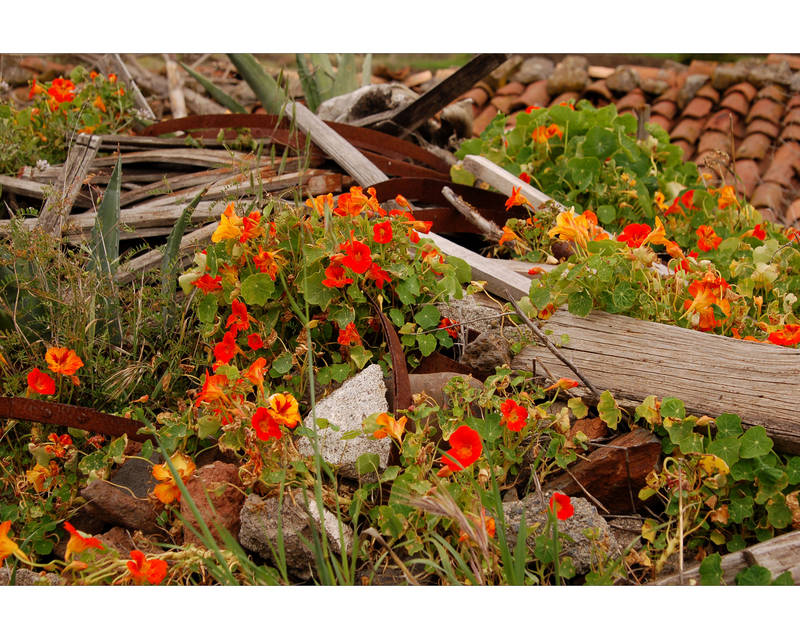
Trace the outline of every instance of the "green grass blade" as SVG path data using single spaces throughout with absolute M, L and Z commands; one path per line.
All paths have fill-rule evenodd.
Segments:
M 277 115 L 288 98 L 278 84 L 263 68 L 252 54 L 227 54 L 230 59 L 244 79 L 253 90 L 265 109 L 270 114 Z
M 180 216 L 176 221 L 167 240 L 161 266 L 161 291 L 164 296 L 170 295 L 174 288 L 174 278 L 179 261 L 179 253 L 180 244 L 188 224 L 195 209 L 208 190 L 206 186 L 192 201 L 184 210 Z
M 121 160 L 118 159 L 98 209 L 95 224 L 92 230 L 91 263 L 93 268 L 99 272 L 111 276 L 116 269 L 119 255 L 119 238 L 121 166 Z
M 200 73 L 189 67 L 185 63 L 179 62 L 185 71 L 201 84 L 210 97 L 233 113 L 247 113 L 247 110 L 239 102 Z

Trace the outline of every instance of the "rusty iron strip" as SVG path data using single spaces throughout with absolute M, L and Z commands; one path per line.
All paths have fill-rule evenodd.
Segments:
M 268 136 L 280 144 L 287 144 L 298 150 L 306 148 L 306 136 L 299 130 L 289 131 L 289 119 L 265 114 L 219 114 L 203 116 L 192 116 L 164 121 L 146 128 L 140 135 L 154 136 L 181 131 L 207 131 L 211 137 L 216 137 L 219 129 L 230 128 L 250 128 Z M 327 122 L 329 126 L 362 151 L 376 153 L 388 160 L 410 159 L 421 163 L 420 169 L 427 169 L 419 175 L 423 177 L 447 178 L 449 174 L 449 167 L 445 161 L 432 153 L 412 143 L 378 131 L 339 123 Z M 312 144 L 313 152 L 321 153 L 317 146 Z
M 398 336 L 390 321 L 382 311 L 375 305 L 389 349 L 392 363 L 392 377 L 394 404 L 393 408 L 395 412 L 408 409 L 412 403 L 409 375 L 404 353 Z
M 43 423 L 84 430 L 114 437 L 125 435 L 131 440 L 141 442 L 153 440 L 152 436 L 139 434 L 138 430 L 146 425 L 140 421 L 103 413 L 93 409 L 59 403 L 20 397 L 0 397 L 0 418 L 13 419 Z

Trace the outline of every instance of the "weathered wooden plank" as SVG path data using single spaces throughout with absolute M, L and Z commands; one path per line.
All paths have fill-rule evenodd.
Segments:
M 473 59 L 453 74 L 432 88 L 393 116 L 391 122 L 399 128 L 400 138 L 409 134 L 451 102 L 474 86 L 479 81 L 508 59 L 509 54 L 480 54 Z
M 63 170 L 61 184 L 54 185 L 55 189 L 48 197 L 40 213 L 36 226 L 54 237 L 60 237 L 64 219 L 70 213 L 91 165 L 96 156 L 100 142 L 98 137 L 79 134 L 69 151 Z
M 252 154 L 222 150 L 200 149 L 185 148 L 168 148 L 156 150 L 136 151 L 118 155 L 124 165 L 135 163 L 150 162 L 155 163 L 211 167 L 218 168 L 231 165 L 246 167 L 256 167 L 256 157 Z M 98 158 L 92 163 L 92 167 L 100 167 L 113 166 L 117 160 L 117 154 L 106 157 Z M 270 157 L 261 157 L 259 166 L 271 163 Z
M 10 176 L 0 175 L 0 187 L 10 192 L 32 198 L 42 200 L 46 197 L 45 184 L 31 179 L 19 178 Z
M 543 324 L 543 329 L 551 331 L 553 340 L 558 344 L 562 335 L 569 337 L 562 349 L 580 371 L 600 390 L 608 390 L 617 397 L 639 403 L 648 395 L 673 396 L 683 400 L 689 413 L 717 415 L 727 412 L 737 413 L 746 425 L 763 425 L 781 450 L 800 455 L 800 414 L 797 409 L 797 400 L 800 395 L 800 351 L 770 344 L 762 344 L 709 334 L 685 328 L 654 323 L 598 311 L 583 319 L 561 309 Z M 512 361 L 512 367 L 531 371 L 536 358 L 557 377 L 572 377 L 570 370 L 543 346 L 533 345 L 524 348 Z M 573 392 L 583 392 L 581 386 Z
M 754 545 L 746 549 L 722 556 L 721 563 L 724 583 L 731 585 L 735 584 L 736 575 L 742 570 L 755 564 L 769 569 L 773 578 L 789 570 L 795 584 L 800 583 L 800 531 L 794 531 Z M 678 574 L 668 576 L 654 582 L 649 585 L 695 585 L 700 584 L 699 563 L 691 568 L 684 571 L 682 576 Z
M 519 188 L 522 195 L 534 206 L 540 206 L 548 202 L 554 202 L 557 207 L 561 209 L 565 207 L 534 187 L 508 172 L 487 159 L 477 155 L 466 155 L 463 161 L 463 167 L 481 181 L 485 182 L 505 195 L 510 196 L 513 188 Z

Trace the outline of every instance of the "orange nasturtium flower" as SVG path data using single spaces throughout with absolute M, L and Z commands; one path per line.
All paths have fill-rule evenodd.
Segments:
M 237 216 L 235 212 L 233 202 L 226 207 L 221 215 L 219 225 L 212 235 L 211 240 L 215 243 L 228 239 L 239 239 L 243 230 L 243 220 Z
M 35 393 L 45 395 L 51 395 L 55 393 L 55 382 L 48 374 L 41 371 L 37 368 L 35 368 L 27 375 L 27 382 L 28 390 Z
M 490 517 L 486 517 L 485 509 L 482 506 L 481 511 L 481 517 L 479 518 L 473 515 L 468 514 L 469 519 L 474 523 L 476 527 L 485 529 L 489 538 L 494 538 L 496 533 L 496 524 L 494 518 Z M 460 536 L 458 540 L 459 543 L 467 541 L 470 536 L 468 532 L 463 532 Z
M 714 329 L 718 324 L 714 315 L 714 305 L 721 309 L 726 317 L 730 315 L 730 303 L 727 297 L 726 290 L 730 288 L 725 279 L 709 271 L 702 278 L 691 283 L 688 290 L 693 299 L 684 301 L 685 316 L 693 313 L 698 315 L 697 329 L 705 332 Z
M 706 252 L 716 249 L 722 241 L 722 238 L 718 236 L 712 227 L 708 225 L 700 225 L 696 231 L 696 234 L 698 238 L 698 243 L 697 243 L 699 250 Z
M 529 205 L 529 201 L 525 197 L 520 194 L 521 187 L 512 187 L 512 192 L 511 196 L 507 199 L 505 203 L 505 208 L 507 212 L 513 206 Z
M 348 346 L 352 344 L 361 345 L 362 341 L 354 323 L 352 321 L 346 325 L 344 329 L 340 329 L 337 341 L 341 346 Z
M 320 195 L 306 200 L 305 204 L 316 211 L 320 216 L 324 215 L 326 206 L 332 212 L 334 208 L 334 201 L 332 193 L 329 193 L 325 195 Z
M 260 272 L 267 273 L 274 282 L 278 273 L 279 261 L 278 251 L 266 251 L 263 247 L 259 247 L 259 253 L 253 256 L 253 262 Z
M 574 512 L 574 507 L 571 502 L 569 496 L 561 493 L 555 492 L 551 497 L 549 506 L 551 511 L 555 513 L 556 517 L 560 520 L 566 520 L 573 516 Z
M 376 285 L 380 288 L 383 288 L 384 284 L 392 281 L 388 272 L 381 268 L 377 263 L 373 262 L 366 274 L 367 278 L 375 281 Z
M 761 224 L 756 224 L 754 228 L 745 232 L 741 237 L 754 237 L 762 241 L 766 239 L 766 233 L 765 229 L 761 227 Z
M 448 441 L 450 447 L 441 460 L 446 466 L 438 472 L 438 476 L 446 476 L 454 472 L 463 470 L 476 461 L 480 456 L 482 452 L 482 441 L 479 434 L 467 425 L 461 425 L 450 437 Z
M 78 369 L 84 365 L 83 361 L 77 355 L 74 350 L 63 347 L 50 347 L 44 356 L 50 370 L 55 373 L 70 376 L 74 375 Z
M 663 193 L 657 190 L 654 196 L 654 202 L 660 211 L 665 212 L 669 207 L 665 203 L 665 197 Z
M 92 103 L 93 106 L 104 113 L 106 113 L 107 109 L 105 104 L 102 98 L 99 94 Z
M 498 239 L 498 244 L 501 245 L 506 242 L 514 241 L 518 241 L 521 239 L 511 228 L 506 225 L 502 227 L 503 235 Z
M 580 384 L 576 381 L 568 378 L 560 378 L 559 380 L 550 386 L 544 389 L 544 391 L 557 390 L 568 390 L 576 387 Z
M 160 502 L 168 504 L 180 498 L 181 493 L 170 471 L 167 462 L 154 466 L 152 472 L 153 477 L 159 482 L 153 490 L 153 493 Z M 192 476 L 196 468 L 195 464 L 191 458 L 177 451 L 170 458 L 178 473 L 182 481 L 185 482 Z
M 219 374 L 209 375 L 208 371 L 206 371 L 205 379 L 202 387 L 196 398 L 196 406 L 204 402 L 209 403 L 221 402 L 228 403 L 229 401 L 227 394 L 223 387 L 227 385 L 229 381 L 225 375 Z
M 241 330 L 247 330 L 250 326 L 250 320 L 253 318 L 248 314 L 246 304 L 234 298 L 231 305 L 232 311 L 226 322 L 226 328 L 229 328 L 236 333 Z
M 70 535 L 66 548 L 64 558 L 68 563 L 70 556 L 74 553 L 80 553 L 90 548 L 95 548 L 99 550 L 106 550 L 101 542 L 97 539 L 80 531 L 76 530 L 74 526 L 68 522 L 64 522 L 63 527 Z
M 734 186 L 726 185 L 718 189 L 710 189 L 710 192 L 718 194 L 717 206 L 721 209 L 726 208 L 731 205 L 736 204 L 737 200 L 735 194 Z
M 582 215 L 577 215 L 571 210 L 566 210 L 559 213 L 556 218 L 556 226 L 548 231 L 549 237 L 553 238 L 557 236 L 562 240 L 573 241 L 585 249 L 589 240 L 599 240 L 608 239 L 608 234 L 598 224 L 596 215 L 591 211 L 585 211 Z
M 267 441 L 271 439 L 279 439 L 283 436 L 280 427 L 280 423 L 271 409 L 264 407 L 258 407 L 253 415 L 251 419 L 251 425 L 255 431 L 257 438 L 263 441 Z
M 441 318 L 441 320 L 437 328 L 443 329 L 453 338 L 458 338 L 458 329 L 456 324 L 448 317 Z
M 382 427 L 373 432 L 373 436 L 377 439 L 381 439 L 389 436 L 397 440 L 398 443 L 402 443 L 402 436 L 404 432 L 407 420 L 407 417 L 404 416 L 397 420 L 386 413 L 381 413 L 376 419 L 376 423 Z
M 220 274 L 212 278 L 209 273 L 207 273 L 191 283 L 206 294 L 222 289 Z
M 261 215 L 259 211 L 253 211 L 247 216 L 242 219 L 242 231 L 238 241 L 243 244 L 250 239 L 258 237 L 263 234 L 264 230 L 262 226 L 260 226 Z
M 72 81 L 61 78 L 55 78 L 47 92 L 50 97 L 58 103 L 69 102 L 73 101 L 74 97 L 75 86 Z
M 127 562 L 127 566 L 131 577 L 136 585 L 141 585 L 147 582 L 153 585 L 160 584 L 166 576 L 168 567 L 165 561 L 160 559 L 155 558 L 147 560 L 142 552 L 138 550 L 131 550 L 130 555 L 132 560 Z
M 269 407 L 278 421 L 290 428 L 294 428 L 301 420 L 298 402 L 290 393 L 275 393 L 268 398 Z
M 787 324 L 781 329 L 771 333 L 767 337 L 768 341 L 774 344 L 785 346 L 790 346 L 800 344 L 800 324 Z
M 8 538 L 8 533 L 12 524 L 11 520 L 0 523 L 0 566 L 2 566 L 3 562 L 8 556 L 13 555 L 22 560 L 28 562 L 30 561 L 24 552 L 19 548 L 17 544 Z
M 32 469 L 26 471 L 26 478 L 29 483 L 34 486 L 36 492 L 44 492 L 44 483 L 48 478 L 58 476 L 59 470 L 55 461 L 51 461 L 51 467 L 44 467 L 37 463 L 35 465 Z
M 528 416 L 528 412 L 526 408 L 518 404 L 515 400 L 508 398 L 500 407 L 502 417 L 500 423 L 506 425 L 508 429 L 515 432 L 519 432 L 526 424 Z
M 651 227 L 645 223 L 632 223 L 627 225 L 617 237 L 617 241 L 626 243 L 629 248 L 637 248 L 641 246 L 644 240 L 652 231 Z

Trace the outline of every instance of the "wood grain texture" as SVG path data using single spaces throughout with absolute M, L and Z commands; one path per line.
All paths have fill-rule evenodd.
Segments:
M 716 415 L 729 412 L 738 414 L 746 425 L 763 425 L 781 450 L 800 455 L 800 413 L 797 408 L 800 395 L 800 351 L 770 344 L 760 344 L 596 311 L 583 319 L 560 309 L 543 326 L 555 343 L 559 343 L 563 334 L 568 336 L 568 343 L 562 347 L 569 358 L 598 389 L 608 390 L 617 398 L 639 403 L 648 395 L 655 394 L 660 398 L 674 396 L 683 400 L 689 413 Z M 512 368 L 531 371 L 536 357 L 556 376 L 570 377 L 570 371 L 543 346 L 526 346 L 512 362 Z
M 510 197 L 513 188 L 519 188 L 522 195 L 534 206 L 540 206 L 554 200 L 542 192 L 523 181 L 506 170 L 501 168 L 489 160 L 480 156 L 472 155 L 466 155 L 463 161 L 463 168 L 470 172 L 478 179 L 488 184 L 502 193 Z M 564 206 L 557 202 L 557 206 L 563 210 Z

